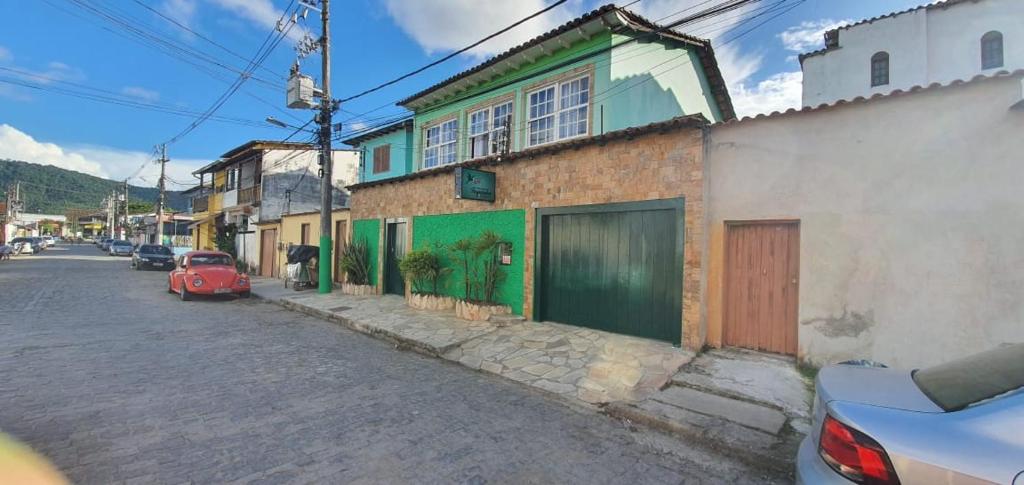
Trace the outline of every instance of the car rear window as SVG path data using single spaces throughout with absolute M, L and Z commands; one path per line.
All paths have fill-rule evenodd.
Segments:
M 152 245 L 145 245 L 140 249 L 140 253 L 154 254 L 161 255 L 173 255 L 170 249 L 164 246 Z
M 1001 347 L 936 366 L 914 372 L 913 379 L 922 391 L 934 402 L 946 411 L 956 411 L 992 398 L 1024 389 L 1024 343 Z
M 122 240 L 112 241 L 112 245 L 119 246 L 129 246 L 133 245 L 130 242 Z

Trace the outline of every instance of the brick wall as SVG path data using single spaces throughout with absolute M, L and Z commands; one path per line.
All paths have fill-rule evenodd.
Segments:
M 454 199 L 454 175 L 449 170 L 424 177 L 357 188 L 352 195 L 352 219 L 400 217 L 509 209 L 526 209 L 524 289 L 523 315 L 532 315 L 535 220 L 537 208 L 627 202 L 685 197 L 685 237 L 683 299 L 683 342 L 686 347 L 696 349 L 703 345 L 704 334 L 703 307 L 704 214 L 703 143 L 700 128 L 682 127 L 663 133 L 656 132 L 590 145 L 479 167 L 496 173 L 496 199 L 494 203 Z

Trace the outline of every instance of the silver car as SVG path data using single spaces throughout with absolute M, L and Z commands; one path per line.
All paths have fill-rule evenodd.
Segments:
M 937 366 L 914 371 L 902 371 L 874 366 L 836 365 L 823 368 L 817 376 L 812 431 L 802 442 L 797 459 L 797 482 L 804 484 L 975 484 L 990 483 L 1024 485 L 1024 343 L 1002 347 Z

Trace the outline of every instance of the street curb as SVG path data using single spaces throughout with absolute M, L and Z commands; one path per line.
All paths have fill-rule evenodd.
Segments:
M 443 359 L 443 354 L 460 345 L 454 344 L 440 348 L 423 344 L 417 341 L 408 339 L 389 331 L 374 327 L 369 327 L 334 313 L 320 310 L 291 301 L 285 298 L 268 298 L 253 291 L 252 296 L 258 299 L 273 303 L 288 309 L 324 320 L 339 324 L 348 329 L 383 340 L 387 341 L 399 347 L 409 349 L 424 355 Z
M 707 428 L 699 428 L 684 425 L 662 416 L 641 409 L 629 403 L 621 402 L 613 402 L 604 407 L 602 412 L 609 416 L 645 426 L 645 427 L 685 438 L 688 442 L 697 443 L 713 450 L 730 456 L 755 467 L 767 467 L 774 471 L 788 474 L 793 472 L 795 465 L 795 447 L 790 454 L 787 449 L 785 453 L 766 453 L 751 447 L 745 447 L 732 444 L 728 441 L 716 439 L 707 435 Z M 786 448 L 786 436 L 781 436 L 778 446 Z

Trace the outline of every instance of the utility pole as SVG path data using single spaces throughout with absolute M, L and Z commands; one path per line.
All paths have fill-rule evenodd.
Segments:
M 321 150 L 320 159 L 322 165 L 321 172 L 321 210 L 320 233 L 318 294 L 330 293 L 332 288 L 332 239 L 331 235 L 333 190 L 332 175 L 333 162 L 332 155 L 332 112 L 334 108 L 334 103 L 331 97 L 330 80 L 330 48 L 329 25 L 329 0 L 321 0 L 322 35 L 321 39 L 322 75 L 322 87 L 321 108 L 319 117 Z
M 123 185 L 124 193 L 123 214 L 122 235 L 121 239 L 128 240 L 129 225 L 128 204 L 128 179 L 126 178 Z
M 167 160 L 166 144 L 161 145 L 160 172 L 160 176 L 158 182 L 159 196 L 158 196 L 156 213 L 157 223 L 156 233 L 157 239 L 156 244 L 163 245 L 163 233 L 164 226 L 163 219 L 165 199 L 165 167 Z

